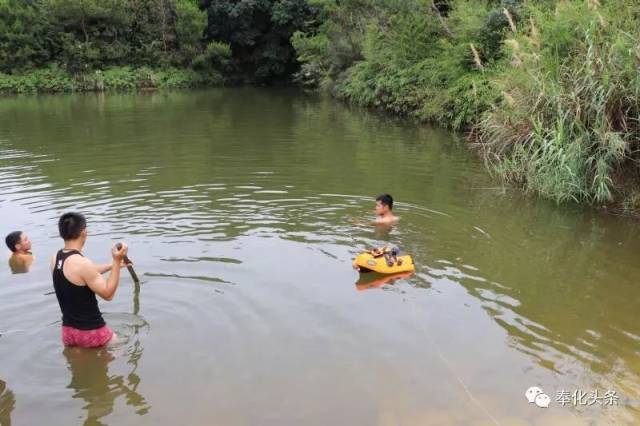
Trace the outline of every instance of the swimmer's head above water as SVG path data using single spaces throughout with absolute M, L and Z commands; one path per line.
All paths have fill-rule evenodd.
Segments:
M 375 224 L 385 224 L 389 225 L 397 222 L 399 218 L 393 215 L 393 204 L 394 202 L 393 197 L 389 194 L 382 194 L 376 198 L 375 211 L 376 217 Z
M 32 246 L 31 242 L 28 237 L 24 232 L 20 231 L 14 231 L 7 235 L 5 239 L 5 243 L 12 253 L 22 254 L 26 254 L 30 253 Z
M 6 245 L 12 251 L 9 261 L 9 266 L 12 272 L 15 274 L 28 272 L 34 260 L 34 258 L 31 252 L 32 246 L 31 241 L 25 233 L 21 231 L 14 231 L 7 235 L 5 239 Z

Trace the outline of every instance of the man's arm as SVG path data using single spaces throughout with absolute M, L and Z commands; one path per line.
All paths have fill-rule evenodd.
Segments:
M 124 243 L 120 250 L 112 249 L 112 254 L 113 260 L 110 266 L 110 274 L 106 281 L 94 264 L 89 259 L 82 259 L 86 262 L 82 266 L 81 274 L 85 282 L 91 290 L 105 300 L 109 301 L 113 299 L 115 293 L 119 283 L 122 260 L 127 251 L 127 247 Z
M 104 278 L 96 268 L 94 264 L 90 261 L 85 262 L 82 266 L 81 276 L 85 282 L 93 292 L 105 300 L 109 301 L 112 300 L 119 283 L 120 273 L 120 264 L 114 260 L 110 268 L 111 272 L 109 276 L 106 280 Z
M 103 274 L 110 271 L 112 267 L 112 264 L 110 263 L 108 264 L 95 264 L 95 268 L 96 268 L 99 274 Z
M 97 269 L 100 274 L 103 274 L 110 271 L 112 267 L 112 266 L 111 262 L 107 264 L 94 264 L 95 268 Z M 123 268 L 127 266 L 127 265 L 124 261 L 120 261 L 120 268 Z

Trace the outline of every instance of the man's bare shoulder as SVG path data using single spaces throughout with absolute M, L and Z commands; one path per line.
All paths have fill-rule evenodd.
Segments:
M 83 275 L 91 271 L 95 270 L 93 262 L 89 259 L 85 257 L 80 255 L 75 254 L 70 256 L 66 259 L 64 263 L 65 267 L 64 268 L 65 274 L 76 274 Z
M 82 268 L 93 267 L 93 262 L 89 259 L 85 257 L 80 255 L 75 254 L 70 256 L 66 259 L 65 264 L 72 266 L 75 268 Z
M 396 216 L 390 216 L 392 217 L 377 218 L 374 222 L 375 224 L 382 225 L 389 225 L 396 224 L 399 220 L 400 218 Z

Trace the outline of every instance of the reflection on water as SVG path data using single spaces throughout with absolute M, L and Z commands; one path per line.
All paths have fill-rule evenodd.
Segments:
M 135 285 L 125 273 L 113 303 L 100 303 L 109 324 L 126 339 L 120 349 L 60 356 L 58 314 L 46 262 L 36 262 L 28 275 L 0 275 L 0 334 L 0 347 L 3 375 L 18 397 L 12 416 L 36 424 L 47 418 L 46 400 L 67 425 L 81 414 L 95 424 L 210 424 L 241 425 L 320 424 L 483 424 L 496 419 L 503 424 L 633 424 L 640 420 L 640 324 L 635 320 L 640 310 L 639 225 L 570 205 L 560 207 L 496 188 L 476 159 L 449 133 L 348 110 L 328 100 L 289 91 L 231 89 L 163 94 L 19 98 L 0 100 L 0 218 L 12 228 L 27 229 L 43 260 L 60 248 L 54 224 L 59 214 L 71 208 L 86 213 L 92 230 L 86 255 L 100 262 L 108 260 L 112 241 L 126 239 L 143 285 Z M 619 408 L 553 406 L 544 411 L 527 404 L 523 391 L 536 384 L 552 396 L 561 389 L 616 389 L 621 396 Z M 416 274 L 387 277 L 355 274 L 350 261 L 360 251 L 387 244 L 413 255 Z M 401 223 L 391 229 L 367 224 L 377 194 L 392 193 Z M 71 386 L 66 371 L 60 362 L 67 363 L 72 374 Z
M 359 274 L 359 278 L 356 284 L 357 290 L 362 291 L 372 289 L 380 288 L 386 285 L 391 285 L 397 281 L 402 280 L 408 280 L 414 276 L 414 272 L 407 272 L 388 275 L 384 275 L 373 272 L 368 273 L 363 273 Z
M 149 408 L 143 396 L 136 391 L 141 380 L 136 373 L 137 365 L 142 352 L 139 347 L 135 347 L 132 353 L 128 354 L 130 363 L 133 367 L 130 373 L 125 378 L 121 375 L 109 375 L 108 364 L 115 359 L 108 349 L 99 349 L 95 350 L 76 348 L 65 348 L 63 352 L 68 363 L 68 367 L 72 377 L 68 387 L 73 389 L 73 398 L 79 398 L 85 401 L 86 419 L 83 425 L 103 425 L 102 418 L 112 413 L 115 400 L 122 396 L 126 399 L 127 405 L 132 405 L 135 409 L 136 414 L 141 415 L 145 414 Z
M 15 398 L 11 390 L 7 388 L 6 383 L 0 379 L 0 426 L 11 426 L 11 414 L 14 408 L 15 404 Z
M 83 425 L 98 425 L 109 424 L 103 419 L 113 412 L 115 403 L 118 398 L 124 397 L 127 405 L 133 407 L 137 415 L 145 415 L 151 407 L 137 389 L 142 381 L 137 372 L 139 363 L 143 353 L 143 347 L 138 337 L 139 333 L 143 330 L 148 330 L 148 324 L 134 312 L 133 316 L 126 314 L 110 314 L 106 316 L 111 326 L 117 330 L 118 337 L 115 345 L 104 348 L 92 349 L 73 347 L 64 348 L 63 353 L 68 365 L 68 369 L 71 373 L 71 380 L 68 387 L 73 390 L 72 398 L 83 399 L 86 417 Z M 118 356 L 127 360 L 126 374 L 115 374 L 109 372 L 109 364 L 114 361 Z M 134 311 L 139 311 L 139 284 L 134 292 Z

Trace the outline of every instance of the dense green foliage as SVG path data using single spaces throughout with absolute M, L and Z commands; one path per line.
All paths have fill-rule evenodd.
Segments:
M 637 146 L 640 138 L 640 74 L 638 70 L 640 59 L 640 5 L 632 0 L 601 3 L 597 0 L 522 1 L 422 0 L 316 0 L 322 21 L 316 30 L 296 33 L 292 39 L 302 65 L 298 78 L 302 83 L 326 87 L 337 96 L 355 104 L 379 108 L 469 132 L 470 139 L 483 155 L 490 169 L 506 180 L 558 201 L 572 200 L 605 203 L 626 199 L 625 205 L 632 208 L 640 198 L 640 172 Z
M 298 77 L 303 83 L 322 84 L 331 88 L 337 96 L 360 105 L 378 107 L 398 113 L 407 114 L 455 128 L 465 128 L 498 98 L 489 83 L 494 73 L 476 61 L 495 62 L 500 58 L 502 36 L 508 23 L 494 17 L 497 9 L 512 8 L 512 0 L 491 6 L 489 3 L 466 0 L 442 4 L 424 0 L 347 0 L 338 4 L 326 1 L 323 8 L 325 20 L 316 33 L 295 33 L 293 41 L 303 65 Z M 474 60 L 474 50 L 479 56 Z
M 14 73 L 56 64 L 61 68 L 72 73 L 112 66 L 130 65 L 135 66 L 190 66 L 193 60 L 203 52 L 202 38 L 207 22 L 206 12 L 199 9 L 196 0 L 0 0 L 0 72 Z
M 165 82 L 169 85 L 189 86 L 204 82 L 221 82 L 224 75 L 228 80 L 267 83 L 289 77 L 297 68 L 297 60 L 290 39 L 294 31 L 307 28 L 314 12 L 305 0 L 246 0 L 242 1 L 156 0 L 0 0 L 0 91 L 8 92 L 74 90 L 91 90 L 116 87 L 144 87 Z M 109 76 L 118 74 L 116 81 L 127 81 L 126 84 L 110 84 Z M 147 78 L 152 68 L 155 78 Z
M 196 0 L 0 0 L 0 92 L 26 92 L 124 89 L 150 87 L 188 87 L 204 84 L 220 84 L 230 56 L 228 46 L 213 42 L 207 46 L 204 36 L 207 23 L 207 12 L 200 9 Z
M 234 75 L 243 80 L 253 83 L 265 83 L 289 78 L 293 72 L 297 71 L 298 64 L 295 52 L 290 40 L 293 33 L 298 30 L 304 30 L 311 27 L 316 8 L 311 7 L 306 0 L 205 0 L 204 4 L 209 16 L 207 31 L 208 40 L 221 41 L 230 45 L 233 59 Z

